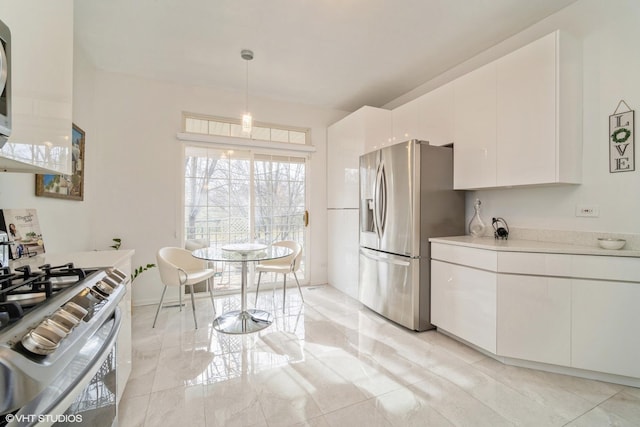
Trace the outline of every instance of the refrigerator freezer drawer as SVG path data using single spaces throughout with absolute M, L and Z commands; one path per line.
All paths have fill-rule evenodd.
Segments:
M 360 247 L 359 288 L 358 293 L 360 302 L 376 312 L 389 319 L 412 330 L 424 330 L 434 328 L 429 322 L 429 294 L 428 281 L 420 280 L 421 266 L 422 259 L 389 254 Z

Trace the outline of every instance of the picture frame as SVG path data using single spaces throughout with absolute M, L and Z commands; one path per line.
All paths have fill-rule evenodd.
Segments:
M 82 201 L 84 197 L 85 133 L 78 125 L 72 124 L 72 173 L 68 175 L 44 174 L 36 174 L 36 196 Z

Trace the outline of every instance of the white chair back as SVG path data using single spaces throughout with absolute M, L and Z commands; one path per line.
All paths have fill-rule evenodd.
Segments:
M 273 246 L 277 246 L 289 248 L 293 250 L 293 253 L 285 258 L 274 260 L 276 263 L 282 265 L 286 263 L 290 264 L 292 272 L 299 270 L 302 254 L 302 246 L 298 242 L 287 240 L 284 241 L 280 241 L 273 243 Z
M 163 247 L 157 253 L 157 263 L 162 282 L 169 286 L 180 286 L 185 279 L 185 275 L 179 271 L 181 270 L 185 272 L 207 269 L 206 261 L 198 259 L 192 256 L 191 251 L 176 247 Z

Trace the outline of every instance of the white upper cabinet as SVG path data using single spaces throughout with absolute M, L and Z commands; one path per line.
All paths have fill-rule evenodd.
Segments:
M 494 63 L 490 63 L 453 81 L 454 105 L 454 188 L 459 189 L 489 187 L 495 186 L 496 180 L 496 117 L 495 102 L 496 98 L 495 83 L 496 76 Z
M 390 144 L 391 138 L 391 111 L 383 109 L 365 106 L 328 127 L 327 142 L 327 166 L 328 208 L 340 209 L 349 208 L 357 209 L 359 205 L 359 157 L 363 154 Z
M 461 189 L 564 183 L 579 183 L 581 178 L 581 66 L 579 49 L 575 41 L 566 34 L 556 31 L 454 81 L 454 113 L 455 121 L 454 154 L 454 188 Z
M 401 142 L 413 139 L 428 141 L 432 145 L 442 146 L 453 143 L 453 86 L 450 82 L 416 99 L 396 108 L 392 111 L 393 121 L 393 142 Z
M 8 141 L 0 151 L 0 170 L 35 173 L 48 171 L 69 174 L 71 169 L 72 93 L 73 45 L 73 0 L 39 0 L 25 1 L 0 0 L 0 18 L 11 30 L 12 124 L 12 133 Z
M 496 61 L 496 72 L 497 96 L 496 100 L 497 120 L 497 186 L 523 185 L 557 183 L 579 183 L 581 178 L 581 72 L 574 42 L 567 34 L 556 31 Z

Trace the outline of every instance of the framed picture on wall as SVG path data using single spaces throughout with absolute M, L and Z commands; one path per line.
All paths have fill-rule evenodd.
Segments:
M 84 169 L 85 147 L 85 132 L 73 123 L 72 136 L 72 172 L 70 175 L 40 174 L 36 174 L 36 196 L 49 197 L 82 201 L 84 196 Z

